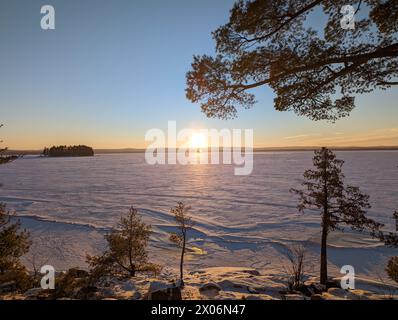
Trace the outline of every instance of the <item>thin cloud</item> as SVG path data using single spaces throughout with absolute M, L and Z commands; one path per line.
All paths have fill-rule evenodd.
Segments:
M 299 139 L 306 138 L 310 137 L 319 136 L 319 134 L 299 134 L 301 135 L 289 136 L 282 138 L 285 139 L 290 140 L 295 139 Z
M 376 130 L 372 132 L 363 134 L 343 135 L 330 137 L 326 137 L 318 139 L 318 144 L 326 144 L 340 146 L 365 146 L 388 145 L 398 145 L 398 128 L 391 129 L 384 129 Z
M 398 145 L 398 128 L 385 128 L 376 130 L 366 133 L 350 134 L 346 134 L 343 132 L 335 132 L 328 135 L 324 134 L 305 134 L 283 137 L 284 140 L 293 141 L 293 145 L 307 146 L 318 145 L 341 146 L 394 146 Z

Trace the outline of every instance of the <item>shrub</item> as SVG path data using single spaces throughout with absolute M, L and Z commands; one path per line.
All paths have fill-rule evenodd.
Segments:
M 287 268 L 287 272 L 289 276 L 288 283 L 288 290 L 300 290 L 304 284 L 305 262 L 305 258 L 306 250 L 304 246 L 300 245 L 295 245 L 287 249 L 286 255 L 289 261 L 289 265 Z

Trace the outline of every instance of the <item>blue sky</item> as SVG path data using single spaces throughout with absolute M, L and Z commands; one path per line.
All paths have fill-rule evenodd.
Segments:
M 229 10 L 234 2 L 229 0 L 204 0 L 198 1 L 158 0 L 138 1 L 50 0 L 46 1 L 0 0 L 0 89 L 0 122 L 5 124 L 0 133 L 5 145 L 11 148 L 36 149 L 51 145 L 84 143 L 99 148 L 145 147 L 144 134 L 149 128 L 166 128 L 168 120 L 177 120 L 178 127 L 213 128 L 254 128 L 255 146 L 342 145 L 398 145 L 398 89 L 364 95 L 356 99 L 358 107 L 349 118 L 341 120 L 336 123 L 314 122 L 291 113 L 275 111 L 273 107 L 273 92 L 267 87 L 257 91 L 257 103 L 253 110 L 240 111 L 237 119 L 230 121 L 207 119 L 200 111 L 199 105 L 192 104 L 185 97 L 185 73 L 189 70 L 193 54 L 214 53 L 214 42 L 209 33 L 228 20 Z M 40 7 L 45 4 L 54 5 L 56 12 L 56 30 L 44 31 L 40 28 Z

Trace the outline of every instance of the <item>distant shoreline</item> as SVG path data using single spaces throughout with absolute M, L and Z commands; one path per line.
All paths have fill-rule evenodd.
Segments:
M 311 146 L 307 147 L 274 147 L 254 148 L 252 152 L 289 152 L 312 151 L 321 148 L 320 146 Z M 398 146 L 381 146 L 359 147 L 335 147 L 331 146 L 330 149 L 336 151 L 394 151 L 398 150 Z M 136 153 L 145 153 L 146 149 L 136 148 L 125 148 L 121 149 L 94 149 L 95 154 L 113 154 Z M 44 152 L 41 150 L 8 150 L 3 154 L 34 155 L 40 155 Z

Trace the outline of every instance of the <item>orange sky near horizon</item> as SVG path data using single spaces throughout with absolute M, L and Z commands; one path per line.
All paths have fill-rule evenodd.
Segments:
M 304 133 L 302 134 L 273 137 L 271 141 L 261 133 L 256 135 L 256 130 L 254 130 L 254 148 L 269 147 L 305 147 L 312 146 L 357 147 L 394 146 L 398 146 L 398 127 L 370 131 L 366 133 L 353 133 L 335 132 L 334 134 L 322 133 Z M 83 136 L 79 135 L 69 135 L 64 137 L 43 135 L 38 137 L 33 135 L 31 139 L 29 136 L 19 137 L 12 137 L 13 130 L 8 130 L 4 127 L 0 130 L 3 140 L 2 147 L 7 147 L 16 150 L 40 150 L 46 146 L 59 145 L 72 145 L 85 144 L 91 146 L 96 149 L 113 149 L 136 148 L 145 148 L 151 143 L 144 140 L 145 132 L 142 132 L 142 136 L 136 134 L 129 138 L 122 136 L 114 138 L 110 137 L 103 139 L 99 138 L 94 135 Z M 167 130 L 165 134 L 167 137 Z

